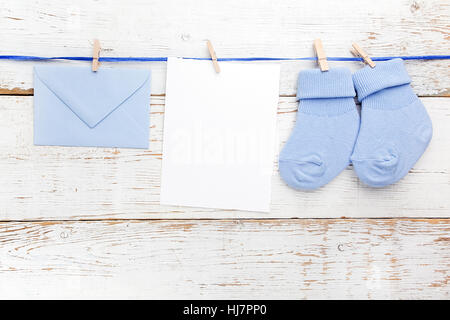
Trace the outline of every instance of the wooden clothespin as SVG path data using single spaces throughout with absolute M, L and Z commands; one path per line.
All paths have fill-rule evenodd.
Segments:
M 215 71 L 217 72 L 215 73 L 220 73 L 220 67 L 218 63 L 216 54 L 214 49 L 210 41 L 208 40 L 207 39 L 207 44 L 209 52 L 211 56 Z
M 100 43 L 98 39 L 94 39 L 93 51 L 92 70 L 93 72 L 97 72 L 98 71 L 99 63 L 100 49 L 101 51 L 100 44 Z
M 360 56 L 364 61 L 366 63 L 372 68 L 376 67 L 375 66 L 375 64 L 366 52 L 356 43 L 352 43 L 352 45 L 354 49 L 354 51 L 350 51 L 357 56 Z
M 319 66 L 321 71 L 327 71 L 330 69 L 329 68 L 326 55 L 325 56 L 325 52 L 323 48 L 322 42 L 320 39 L 316 39 L 314 42 L 314 48 L 318 61 Z

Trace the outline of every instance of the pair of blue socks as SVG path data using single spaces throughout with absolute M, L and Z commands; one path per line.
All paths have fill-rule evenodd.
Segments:
M 382 187 L 396 182 L 406 175 L 427 148 L 432 136 L 432 126 L 431 121 L 423 105 L 411 89 L 409 77 L 401 59 L 394 59 L 383 62 L 378 62 L 374 69 L 367 66 L 353 74 L 346 68 L 335 68 L 325 72 L 318 70 L 305 70 L 299 73 L 297 97 L 299 104 L 296 124 L 291 135 L 279 156 L 279 169 L 282 179 L 290 186 L 296 189 L 311 190 L 325 185 L 341 172 L 351 163 L 361 181 L 372 187 Z M 361 117 L 357 110 L 354 99 L 356 92 L 361 103 Z

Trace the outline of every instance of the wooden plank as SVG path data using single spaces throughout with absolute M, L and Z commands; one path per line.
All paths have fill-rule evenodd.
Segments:
M 0 21 L 2 28 L 0 35 L 0 54 L 16 54 L 50 56 L 91 56 L 93 38 L 100 39 L 103 47 L 102 56 L 174 56 L 209 57 L 204 41 L 211 39 L 221 57 L 297 57 L 314 56 L 312 44 L 315 38 L 322 38 L 328 56 L 350 56 L 351 43 L 356 41 L 372 56 L 444 54 L 450 54 L 450 6 L 447 0 L 413 1 L 405 0 L 401 1 L 379 0 L 375 6 L 371 0 L 354 0 L 342 2 L 337 7 L 334 1 L 307 1 L 285 0 L 280 3 L 233 0 L 206 5 L 204 1 L 191 1 L 182 5 L 165 1 L 146 1 L 134 0 L 112 3 L 106 0 L 93 2 L 79 1 L 68 6 L 63 2 L 44 0 L 28 3 L 12 0 L 5 0 L 0 9 Z M 450 96 L 450 60 L 406 62 L 407 68 L 411 75 L 416 93 L 422 96 L 438 95 Z M 29 93 L 32 86 L 32 66 L 37 62 L 22 62 L 0 61 L 0 93 Z M 283 62 L 279 93 L 284 96 L 295 94 L 296 80 L 299 70 L 316 67 L 316 62 Z M 130 67 L 151 68 L 153 72 L 152 93 L 159 94 L 165 93 L 165 63 L 123 63 L 119 65 Z M 331 67 L 345 65 L 355 71 L 364 64 L 356 62 L 330 62 Z M 77 62 L 73 64 L 90 66 L 90 62 Z M 102 63 L 106 67 L 118 64 Z
M 410 219 L 392 220 L 344 219 L 314 220 L 219 220 L 179 221 L 45 222 L 0 223 L 0 298 L 189 298 L 226 298 L 267 299 L 278 298 L 301 299 L 305 298 L 364 299 L 450 299 L 449 271 L 450 265 L 450 219 L 414 220 Z
M 351 167 L 329 184 L 317 191 L 311 192 L 300 192 L 289 188 L 279 178 L 276 161 L 273 177 L 272 205 L 270 214 L 250 212 L 166 206 L 159 206 L 161 152 L 164 109 L 164 97 L 152 97 L 150 150 L 139 150 L 104 148 L 81 148 L 33 146 L 33 116 L 32 97 L 12 97 L 2 96 L 0 100 L 0 190 L 0 220 L 43 219 L 158 218 L 165 219 L 178 218 L 270 218 L 309 217 L 313 218 L 348 217 L 450 217 L 450 125 L 450 98 L 422 98 L 433 122 L 434 136 L 428 150 L 405 178 L 398 183 L 382 189 L 375 189 L 364 186 L 357 178 Z M 280 150 L 288 138 L 295 122 L 297 104 L 293 97 L 281 97 L 278 110 L 278 141 Z

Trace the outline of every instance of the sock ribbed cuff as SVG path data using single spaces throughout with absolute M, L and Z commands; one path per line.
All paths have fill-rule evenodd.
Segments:
M 299 73 L 297 95 L 297 100 L 304 99 L 329 98 L 344 98 L 353 97 L 356 95 L 350 70 L 346 68 L 333 68 L 328 71 L 323 72 L 318 69 L 303 70 Z
M 350 111 L 357 111 L 356 107 L 355 102 L 353 97 L 347 97 L 343 98 L 338 98 L 316 99 L 302 99 L 299 104 L 298 111 L 302 113 L 308 114 L 312 114 L 318 116 L 325 116 L 330 117 L 340 115 Z
M 377 62 L 375 68 L 371 68 L 370 66 L 366 66 L 360 70 L 354 73 L 353 78 L 354 85 L 358 94 L 358 100 L 361 101 L 368 96 L 378 91 L 388 88 L 406 84 L 410 84 L 411 80 L 407 72 L 402 59 L 397 58 L 387 61 Z

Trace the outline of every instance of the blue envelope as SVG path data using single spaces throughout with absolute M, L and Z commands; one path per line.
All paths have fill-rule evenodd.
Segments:
M 34 145 L 117 147 L 130 148 L 148 148 L 149 142 L 150 78 L 150 71 L 138 69 L 101 68 L 96 72 L 92 72 L 90 67 L 56 66 L 35 66 L 34 71 Z

